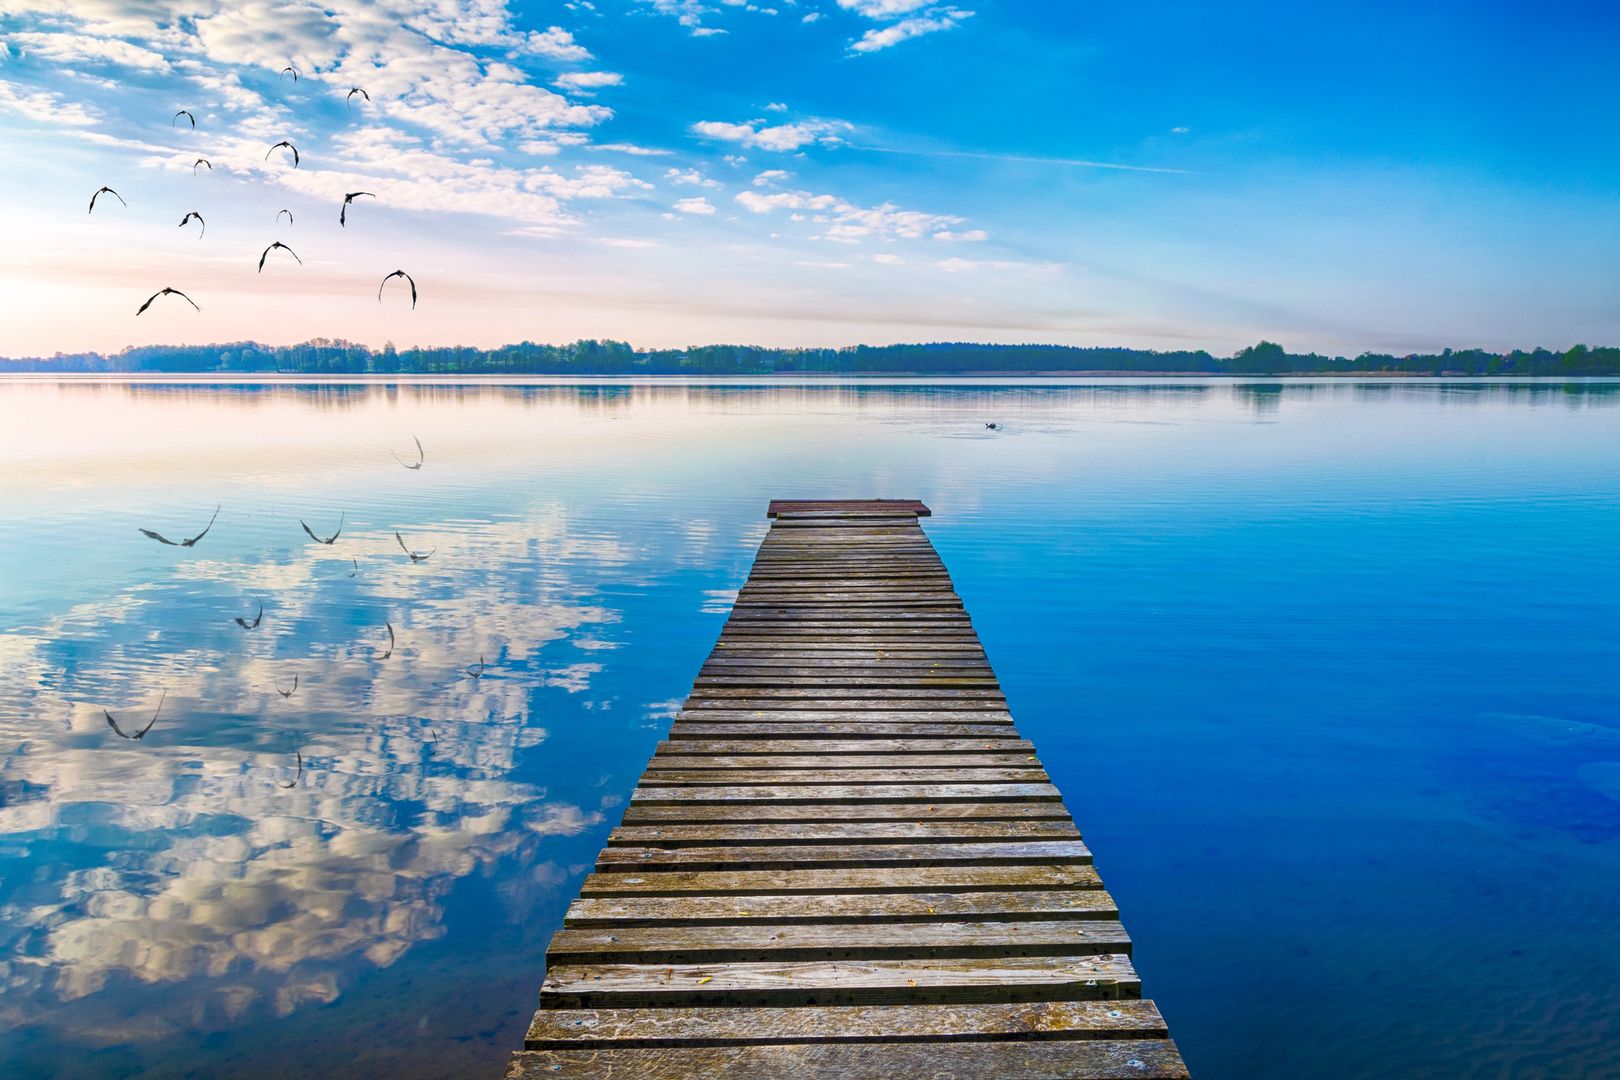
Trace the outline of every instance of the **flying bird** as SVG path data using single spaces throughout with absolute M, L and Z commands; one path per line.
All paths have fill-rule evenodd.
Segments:
M 295 146 L 287 140 L 283 140 L 271 146 L 267 152 L 266 159 L 267 161 L 275 149 L 283 147 L 287 148 L 292 152 L 294 160 L 294 167 L 297 168 L 299 164 L 300 158 L 299 152 Z
M 340 516 L 340 524 L 338 530 L 333 533 L 330 538 L 322 538 L 318 536 L 311 530 L 309 526 L 300 519 L 300 523 L 304 530 L 312 539 L 321 544 L 332 545 L 341 533 L 346 513 Z
M 373 193 L 362 191 L 345 194 L 343 204 L 340 210 L 340 227 L 346 227 L 346 214 L 348 205 L 357 197 L 362 196 L 376 197 Z
M 176 295 L 184 299 L 200 312 L 200 307 L 187 295 L 179 290 L 169 287 L 165 287 L 148 298 L 137 311 L 137 317 L 146 311 L 158 297 L 166 295 Z
M 125 733 L 119 726 L 109 711 L 104 710 L 104 715 L 109 725 L 120 737 L 130 740 L 140 740 L 151 730 L 161 712 L 166 696 L 166 690 L 160 698 L 160 702 L 147 726 L 133 735 Z
M 299 683 L 299 677 L 296 673 L 293 684 L 292 689 L 283 691 L 280 687 L 278 680 L 276 684 L 276 691 L 285 699 L 289 698 L 297 691 Z
M 179 223 L 179 227 L 183 227 L 192 219 L 196 219 L 201 227 L 198 237 L 200 241 L 206 230 L 206 225 L 204 220 L 199 212 L 193 211 L 186 214 Z
M 261 255 L 258 265 L 258 272 L 261 274 L 269 253 L 278 248 L 285 250 L 294 257 L 297 262 L 302 265 L 301 260 L 291 248 L 280 241 L 276 241 L 267 247 Z
M 195 130 L 196 126 L 194 115 L 188 110 L 183 109 L 176 112 L 171 120 L 171 128 L 181 116 L 185 116 L 190 123 L 192 129 Z
M 400 533 L 396 531 L 396 539 L 401 547 L 409 557 L 413 563 L 424 561 L 431 557 L 436 551 L 436 547 L 425 554 L 414 552 L 406 546 Z
M 385 626 L 387 630 L 390 641 L 389 649 L 379 658 L 385 660 L 389 658 L 394 650 L 396 642 L 395 634 L 390 622 L 385 622 Z
M 277 212 L 276 220 L 279 224 L 280 215 L 285 214 L 288 218 L 290 224 L 294 224 L 294 220 L 292 212 L 288 209 L 285 208 Z
M 351 557 L 351 561 L 353 565 L 353 569 L 348 576 L 351 578 L 357 576 L 358 570 L 358 566 L 357 559 Z
M 402 466 L 411 470 L 420 470 L 425 462 L 425 454 L 418 437 L 413 435 L 413 439 L 417 446 L 419 454 L 419 459 L 417 463 L 413 464 L 407 464 L 398 456 L 397 452 L 391 451 Z
M 194 175 L 196 175 L 196 170 L 199 165 L 208 167 L 212 171 L 211 162 L 204 158 L 199 158 L 194 163 L 193 167 Z
M 295 83 L 299 81 L 299 72 L 291 65 L 284 67 L 280 73 L 282 75 L 291 74 Z
M 276 781 L 277 785 L 285 789 L 290 789 L 296 787 L 301 778 L 302 770 L 302 762 L 301 751 L 295 751 L 297 766 L 297 770 L 292 781 L 283 784 L 280 780 Z
M 217 517 L 220 508 L 217 506 L 215 511 L 208 524 L 200 533 L 191 538 L 178 541 L 171 540 L 154 531 L 142 528 L 138 529 L 141 533 L 166 545 L 183 547 L 188 548 L 192 547 L 206 535 Z
M 101 186 L 92 196 L 87 213 L 93 213 L 97 201 L 101 194 L 106 193 L 112 194 L 122 204 L 127 208 L 127 202 L 112 188 L 105 186 Z
M 346 104 L 352 103 L 352 97 L 356 94 L 361 95 L 369 105 L 370 101 L 369 94 L 363 89 L 359 87 L 352 87 L 348 92 L 346 96 Z
M 487 664 L 484 662 L 484 658 L 481 654 L 476 672 L 471 665 L 466 670 L 467 674 L 472 678 L 476 679 L 480 678 L 487 668 Z
M 396 277 L 402 278 L 409 283 L 413 310 L 417 301 L 417 289 L 413 278 L 402 270 L 397 270 L 385 276 L 379 287 L 379 303 L 381 302 L 383 289 L 389 280 Z
M 256 617 L 250 621 L 240 617 L 235 617 L 234 621 L 245 630 L 249 630 L 256 629 L 262 621 L 263 607 L 261 602 Z

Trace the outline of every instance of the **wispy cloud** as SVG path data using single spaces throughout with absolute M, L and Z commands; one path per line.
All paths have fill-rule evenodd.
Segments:
M 850 46 L 851 52 L 862 53 L 875 52 L 921 36 L 952 29 L 974 15 L 974 12 L 955 8 L 938 8 L 918 16 L 904 19 L 887 26 L 869 29 Z
M 934 214 L 903 209 L 890 203 L 866 207 L 835 195 L 796 191 L 763 194 L 748 189 L 735 195 L 735 201 L 751 213 L 764 215 L 779 210 L 795 211 L 790 220 L 810 222 L 821 227 L 818 238 L 840 242 L 858 242 L 869 238 L 902 239 L 920 239 L 947 231 L 964 220 L 954 215 Z
M 742 123 L 714 121 L 702 121 L 692 124 L 690 130 L 704 139 L 735 143 L 746 147 L 780 152 L 797 150 L 811 144 L 835 144 L 842 141 L 840 134 L 853 130 L 853 125 L 845 121 L 814 119 L 770 126 L 766 121 L 757 119 Z

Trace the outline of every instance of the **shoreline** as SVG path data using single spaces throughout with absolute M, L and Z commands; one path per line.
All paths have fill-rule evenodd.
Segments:
M 411 383 L 664 384 L 720 383 L 764 384 L 777 383 L 843 383 L 886 380 L 934 383 L 1022 380 L 1039 381 L 1095 381 L 1200 380 L 1229 383 L 1333 381 L 1390 381 L 1510 384 L 1620 383 L 1620 375 L 1480 375 L 1464 373 L 1346 372 L 1235 373 L 1168 371 L 1049 371 L 971 371 L 945 374 L 901 371 L 844 373 L 792 372 L 748 374 L 686 374 L 664 373 L 576 374 L 517 373 L 340 373 L 329 374 L 257 372 L 0 372 L 0 382 L 78 382 L 325 385 L 381 385 Z

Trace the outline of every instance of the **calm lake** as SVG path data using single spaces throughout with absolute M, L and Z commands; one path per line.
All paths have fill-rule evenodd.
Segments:
M 1020 724 L 1065 795 L 1133 934 L 1142 977 L 1197 1077 L 1620 1075 L 1620 384 L 1175 380 L 1137 382 L 292 385 L 9 381 L 0 394 L 0 1076 L 496 1077 L 533 1011 L 549 938 L 713 641 L 762 535 L 770 497 L 919 497 L 935 510 L 926 525 L 977 625 Z

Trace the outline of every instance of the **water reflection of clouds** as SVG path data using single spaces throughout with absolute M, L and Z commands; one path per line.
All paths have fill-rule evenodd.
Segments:
M 341 553 L 308 544 L 254 565 L 214 556 L 178 562 L 169 579 L 77 605 L 24 632 L 0 634 L 0 738 L 6 742 L 0 850 L 13 855 L 63 846 L 104 864 L 70 867 L 51 880 L 0 886 L 0 939 L 14 946 L 0 964 L 0 1020 L 12 1025 L 59 1022 L 98 1042 L 155 1038 L 211 1015 L 227 1021 L 253 1008 L 282 1016 L 308 1003 L 330 1002 L 364 966 L 389 966 L 414 945 L 443 935 L 441 900 L 458 880 L 505 863 L 531 864 L 543 838 L 577 834 L 603 823 L 602 811 L 548 798 L 545 788 L 511 779 L 519 752 L 548 738 L 534 712 L 546 691 L 582 694 L 604 667 L 593 661 L 539 664 L 545 645 L 617 622 L 616 611 L 581 599 L 591 574 L 621 570 L 637 553 L 610 535 L 575 535 L 554 508 L 518 520 L 437 522 L 417 528 L 445 545 L 432 564 L 408 565 L 382 530 L 344 533 Z M 145 1012 L 137 1035 L 107 1015 L 112 1005 L 59 1016 L 57 1006 L 93 998 L 117 984 L 181 983 L 204 984 Z M 122 742 L 108 730 L 101 709 L 146 716 L 166 691 L 164 714 L 146 740 Z M 227 618 L 266 599 L 263 632 L 242 632 Z M 322 565 L 353 556 L 367 572 L 337 580 Z M 492 663 L 484 678 L 457 676 L 481 650 Z M 303 778 L 289 791 L 275 781 L 292 778 L 294 749 L 303 753 Z M 396 627 L 396 652 L 382 662 L 384 618 Z M 614 645 L 590 635 L 577 644 L 594 653 Z M 300 685 L 290 699 L 274 691 L 296 677 Z

